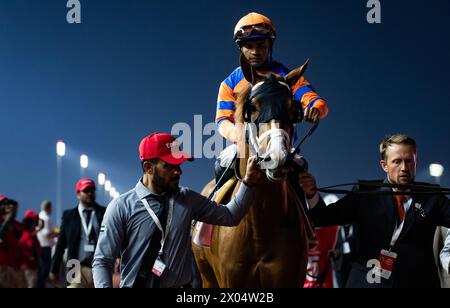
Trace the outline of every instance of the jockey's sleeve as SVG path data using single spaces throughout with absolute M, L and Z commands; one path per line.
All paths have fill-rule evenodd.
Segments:
M 227 83 L 231 82 L 227 79 L 221 83 L 218 96 L 217 102 L 216 117 L 215 121 L 219 132 L 223 137 L 232 142 L 236 142 L 238 138 L 237 130 L 234 125 L 234 121 L 235 105 L 236 100 L 233 91 Z
M 190 196 L 193 206 L 193 219 L 207 223 L 217 225 L 230 226 L 234 226 L 238 225 L 249 209 L 251 203 L 251 199 L 254 198 L 255 187 L 249 187 L 242 183 L 235 197 L 226 205 L 218 205 L 216 202 L 212 201 L 196 192 L 190 191 Z
M 223 121 L 227 120 L 231 122 L 234 122 L 235 104 L 236 100 L 234 96 L 233 91 L 229 85 L 224 80 L 220 86 L 218 95 L 216 113 L 216 117 L 215 121 L 218 126 Z
M 219 133 L 225 138 L 231 142 L 237 142 L 239 138 L 239 133 L 238 128 L 235 126 L 236 125 L 228 120 L 224 120 L 219 124 L 218 129 Z
M 322 119 L 326 117 L 328 113 L 328 107 L 326 101 L 318 95 L 314 89 L 310 84 L 302 76 L 292 88 L 292 92 L 296 100 L 300 101 L 303 107 L 303 108 L 312 107 L 319 109 L 320 113 L 320 118 Z

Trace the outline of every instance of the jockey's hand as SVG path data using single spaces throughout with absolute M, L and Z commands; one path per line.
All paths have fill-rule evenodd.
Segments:
M 248 158 L 246 174 L 243 180 L 244 184 L 251 187 L 257 185 L 262 176 L 262 172 L 259 167 L 257 163 L 257 158 L 256 156 L 252 156 Z
M 308 199 L 310 199 L 314 197 L 317 192 L 316 180 L 315 179 L 311 174 L 305 172 L 301 172 L 299 178 L 299 183 L 306 195 Z
M 304 111 L 304 121 L 312 123 L 318 123 L 320 119 L 320 110 L 316 108 L 312 107 L 313 108 L 307 107 Z

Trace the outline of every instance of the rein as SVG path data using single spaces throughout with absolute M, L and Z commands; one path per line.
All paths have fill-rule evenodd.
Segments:
M 422 195 L 450 195 L 450 188 L 442 188 L 437 186 L 433 186 L 416 184 L 401 184 L 379 183 L 369 182 L 365 181 L 361 181 L 356 183 L 347 183 L 335 185 L 317 189 L 320 192 L 326 193 L 341 194 L 369 195 L 403 195 L 407 194 Z M 358 185 L 373 188 L 391 188 L 406 190 L 408 191 L 404 192 L 396 192 L 391 190 L 381 191 L 376 190 L 368 191 L 353 190 L 337 189 L 336 188 L 348 186 L 355 186 Z

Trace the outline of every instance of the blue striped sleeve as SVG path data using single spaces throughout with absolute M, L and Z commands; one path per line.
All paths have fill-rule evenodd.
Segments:
M 235 87 L 244 77 L 243 76 L 243 73 L 240 67 L 236 68 L 224 81 L 233 91 Z
M 232 78 L 231 78 L 232 76 L 231 75 L 225 79 L 224 82 L 228 87 L 233 90 L 234 88 L 233 81 L 232 83 Z
M 218 104 L 218 109 L 221 110 L 231 110 L 235 111 L 236 110 L 234 102 L 220 101 Z
M 314 88 L 313 87 L 309 85 L 304 85 L 306 86 L 303 86 L 298 89 L 297 90 L 294 95 L 296 99 L 300 101 L 304 94 L 305 94 L 309 92 L 315 92 Z
M 323 98 L 320 97 L 318 97 L 316 98 L 309 103 L 308 106 L 308 107 L 312 108 L 310 107 L 313 107 L 314 103 L 318 100 Z

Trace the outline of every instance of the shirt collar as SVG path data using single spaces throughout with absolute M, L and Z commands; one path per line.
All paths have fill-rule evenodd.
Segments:
M 94 210 L 94 208 L 92 207 L 88 207 L 83 204 L 80 202 L 78 206 L 78 211 L 81 212 L 86 209 L 89 210 Z
M 411 199 L 411 195 L 404 194 L 405 200 L 405 202 L 409 201 Z M 392 191 L 396 192 L 399 190 L 396 188 L 392 188 Z M 386 178 L 386 182 L 390 184 L 393 184 L 387 179 Z M 407 193 L 411 191 L 409 190 L 406 191 Z
M 143 184 L 143 178 L 141 178 L 136 185 L 135 190 L 137 195 L 139 199 L 143 199 L 150 196 L 154 196 L 161 197 L 166 195 L 166 193 L 159 195 L 153 192 L 149 189 Z

